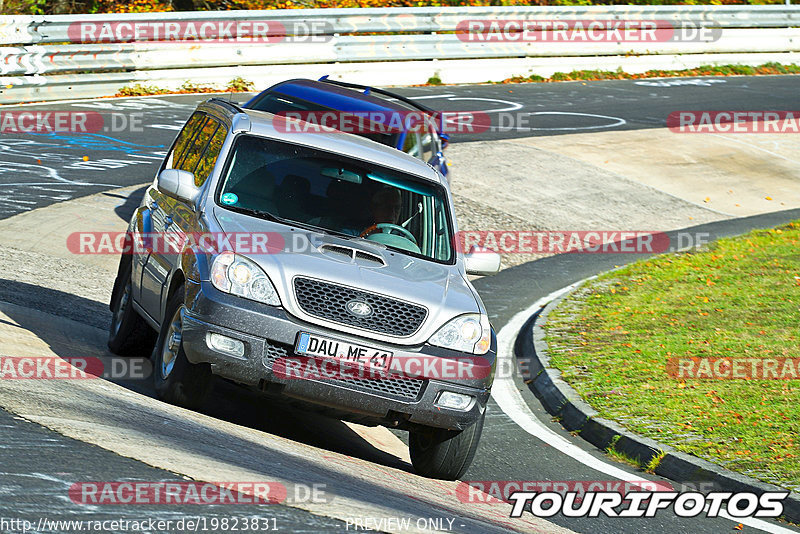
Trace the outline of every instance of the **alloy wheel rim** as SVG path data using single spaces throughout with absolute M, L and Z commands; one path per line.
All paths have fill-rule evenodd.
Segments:
M 123 317 L 130 298 L 131 288 L 131 284 L 129 281 L 126 285 L 116 310 L 113 315 L 113 323 L 112 330 L 115 335 L 118 333 L 121 327 Z
M 176 312 L 171 320 L 163 342 L 162 351 L 161 364 L 160 369 L 162 378 L 166 380 L 173 370 L 180 348 L 182 340 L 182 315 L 183 305 Z

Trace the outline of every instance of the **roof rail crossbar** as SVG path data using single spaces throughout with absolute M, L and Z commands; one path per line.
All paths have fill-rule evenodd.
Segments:
M 317 81 L 354 89 L 366 90 L 377 93 L 394 98 L 412 106 L 422 111 L 434 114 L 437 113 L 432 109 L 427 107 L 411 99 L 383 89 L 330 79 L 325 76 Z

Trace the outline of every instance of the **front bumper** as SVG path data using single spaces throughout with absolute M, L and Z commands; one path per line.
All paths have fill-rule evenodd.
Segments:
M 283 309 L 257 303 L 218 291 L 209 282 L 187 283 L 186 311 L 183 323 L 183 346 L 188 359 L 193 363 L 209 363 L 214 374 L 275 394 L 293 399 L 343 418 L 371 424 L 384 424 L 403 428 L 418 425 L 454 429 L 463 429 L 475 422 L 484 411 L 489 398 L 496 357 L 496 340 L 493 335 L 491 351 L 480 358 L 483 368 L 474 377 L 455 380 L 436 378 L 402 379 L 368 378 L 287 378 L 284 373 L 273 373 L 273 365 L 278 359 L 295 358 L 294 347 L 299 332 L 306 332 L 351 343 L 393 351 L 394 357 L 434 356 L 439 358 L 458 360 L 463 367 L 464 354 L 428 345 L 412 347 L 384 343 L 373 339 L 354 336 L 302 321 L 286 313 Z M 209 348 L 207 341 L 207 333 L 216 333 L 242 341 L 245 347 L 244 356 L 238 357 Z M 476 398 L 465 411 L 436 406 L 435 402 L 442 390 L 470 395 Z M 486 373 L 486 364 L 491 365 L 491 373 Z

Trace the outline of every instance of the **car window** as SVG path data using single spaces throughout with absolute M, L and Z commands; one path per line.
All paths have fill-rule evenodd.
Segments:
M 421 140 L 422 150 L 422 154 L 421 159 L 426 162 L 428 162 L 432 159 L 433 153 L 433 138 L 431 133 L 428 129 L 422 136 Z
M 200 128 L 186 150 L 182 161 L 179 161 L 178 168 L 190 172 L 194 172 L 207 145 L 219 126 L 219 123 L 214 119 L 208 118 Z
M 201 187 L 206 180 L 213 169 L 227 135 L 227 130 L 225 126 L 219 125 L 208 144 L 194 171 L 195 183 L 196 187 Z
M 332 112 L 339 112 L 345 115 L 363 113 L 364 111 L 356 106 L 352 109 L 337 110 L 326 106 L 285 94 L 277 92 L 273 93 L 266 93 L 247 107 L 251 109 L 277 114 L 283 114 L 293 112 L 307 113 L 311 123 L 320 123 L 323 113 Z M 363 130 L 355 128 L 350 132 L 391 147 L 397 148 L 399 134 L 380 130 L 380 128 Z M 345 124 L 349 121 L 341 120 Z
M 418 158 L 421 156 L 420 149 L 420 144 L 419 135 L 415 132 L 408 132 L 404 142 L 403 151 L 413 156 Z
M 203 113 L 195 112 L 187 122 L 179 134 L 172 150 L 166 159 L 165 168 L 175 168 L 175 163 L 180 161 L 184 153 L 194 135 L 202 124 L 206 117 Z
M 398 251 L 444 263 L 452 263 L 455 257 L 445 190 L 439 185 L 400 171 L 351 158 L 345 155 L 249 135 L 240 135 L 232 149 L 216 200 L 221 207 L 268 213 L 285 220 L 306 224 L 347 236 L 360 237 L 383 244 Z
M 265 93 L 262 97 L 251 104 L 248 107 L 255 110 L 264 111 L 275 114 L 282 112 L 293 111 L 328 111 L 330 108 L 294 97 L 280 93 Z

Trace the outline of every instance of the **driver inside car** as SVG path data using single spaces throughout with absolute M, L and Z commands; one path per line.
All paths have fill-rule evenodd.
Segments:
M 362 232 L 361 236 L 365 236 L 376 230 L 378 224 L 386 223 L 395 225 L 398 224 L 402 207 L 402 199 L 400 191 L 397 188 L 385 187 L 378 190 L 373 196 L 371 200 L 371 209 L 372 217 L 374 222 Z
M 400 225 L 400 218 L 403 205 L 403 199 L 400 190 L 392 187 L 385 187 L 374 193 L 371 200 L 370 207 L 373 223 L 360 233 L 360 237 L 419 254 L 420 249 L 415 236 L 404 226 L 408 221 Z

